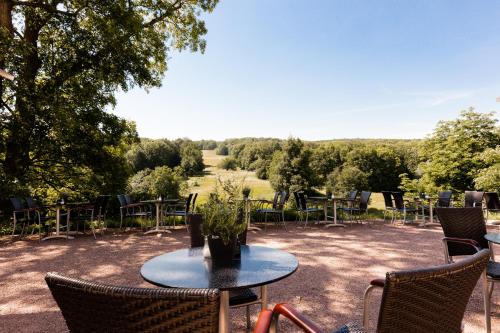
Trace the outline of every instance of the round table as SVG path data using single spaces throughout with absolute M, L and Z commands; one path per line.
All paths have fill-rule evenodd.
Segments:
M 500 233 L 488 233 L 483 237 L 488 241 L 492 243 L 499 244 L 500 244 Z
M 261 286 L 261 296 L 262 308 L 267 308 L 267 284 L 280 280 L 294 273 L 298 267 L 298 262 L 295 256 L 287 252 L 267 247 L 241 245 L 241 260 L 234 260 L 234 265 L 229 267 L 220 267 L 212 263 L 212 259 L 205 259 L 202 254 L 203 248 L 182 249 L 155 257 L 146 262 L 141 268 L 141 275 L 143 279 L 155 285 L 163 287 L 192 288 L 215 288 L 221 291 L 219 321 L 219 332 L 230 332 L 229 313 L 229 291 L 233 290 Z

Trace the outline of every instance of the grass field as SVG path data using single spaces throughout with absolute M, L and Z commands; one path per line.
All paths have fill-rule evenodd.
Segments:
M 200 193 L 196 203 L 202 203 L 206 201 L 209 195 L 213 191 L 218 179 L 224 180 L 231 179 L 237 182 L 240 182 L 251 188 L 250 198 L 259 199 L 263 198 L 271 200 L 274 193 L 269 181 L 258 179 L 254 172 L 242 170 L 224 170 L 217 167 L 218 163 L 226 156 L 216 155 L 214 150 L 203 150 L 203 156 L 206 167 L 204 176 L 196 177 L 191 177 L 188 182 L 190 191 Z M 384 202 L 381 193 L 373 193 L 371 197 L 370 208 L 370 212 L 379 217 L 381 212 L 384 208 Z

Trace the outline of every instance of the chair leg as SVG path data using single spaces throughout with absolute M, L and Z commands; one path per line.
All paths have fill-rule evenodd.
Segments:
M 246 328 L 248 332 L 250 329 L 251 324 L 250 321 L 250 305 L 247 305 L 246 308 Z
M 487 333 L 491 333 L 491 300 L 489 296 L 490 296 L 487 277 L 486 275 L 486 271 L 484 271 L 482 275 L 483 275 L 483 293 L 484 301 L 485 321 L 486 331 Z

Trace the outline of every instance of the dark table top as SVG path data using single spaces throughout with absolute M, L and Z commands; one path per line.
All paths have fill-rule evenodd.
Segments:
M 241 260 L 234 260 L 235 264 L 230 267 L 219 267 L 212 263 L 212 259 L 205 259 L 202 254 L 203 248 L 182 249 L 155 257 L 144 264 L 141 269 L 141 276 L 147 281 L 155 285 L 165 287 L 192 288 L 216 288 L 222 290 L 230 290 L 260 286 L 280 280 L 290 275 L 296 271 L 298 264 L 297 258 L 288 252 L 266 247 L 241 245 Z
M 488 233 L 483 237 L 490 242 L 497 244 L 500 244 L 500 233 Z

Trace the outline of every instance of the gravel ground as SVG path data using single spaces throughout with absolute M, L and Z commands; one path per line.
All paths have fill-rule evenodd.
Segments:
M 327 330 L 331 330 L 346 322 L 362 320 L 362 301 L 363 293 L 370 280 L 384 276 L 387 271 L 430 266 L 443 263 L 443 257 L 440 239 L 443 235 L 439 227 L 420 228 L 412 226 L 353 225 L 344 229 L 316 227 L 306 229 L 296 228 L 291 222 L 287 232 L 271 227 L 264 231 L 249 233 L 249 244 L 262 245 L 283 249 L 296 255 L 299 261 L 299 268 L 292 276 L 268 286 L 270 303 L 287 302 L 298 308 Z M 90 236 L 81 236 L 73 240 L 50 240 L 42 243 L 33 237 L 12 242 L 9 237 L 0 237 L 0 332 L 66 332 L 67 327 L 43 279 L 46 272 L 55 271 L 66 275 L 120 285 L 150 287 L 139 275 L 139 269 L 146 260 L 163 253 L 188 246 L 189 236 L 185 230 L 176 230 L 172 234 L 159 237 L 138 232 L 114 233 L 109 232 L 95 240 Z M 482 296 L 479 283 L 471 298 L 465 317 L 465 332 L 484 332 Z M 244 309 L 231 310 L 233 331 L 244 332 Z M 378 293 L 372 303 L 371 318 L 376 319 L 380 296 Z M 500 319 L 496 316 L 492 320 L 493 332 L 500 332 Z M 252 311 L 252 323 L 256 320 L 259 306 L 253 306 Z M 292 327 L 284 322 L 284 332 L 294 332 Z M 499 301 L 498 287 L 494 292 L 493 299 Z M 493 308 L 496 312 L 500 311 L 496 303 Z M 373 329 L 375 320 L 370 323 Z

